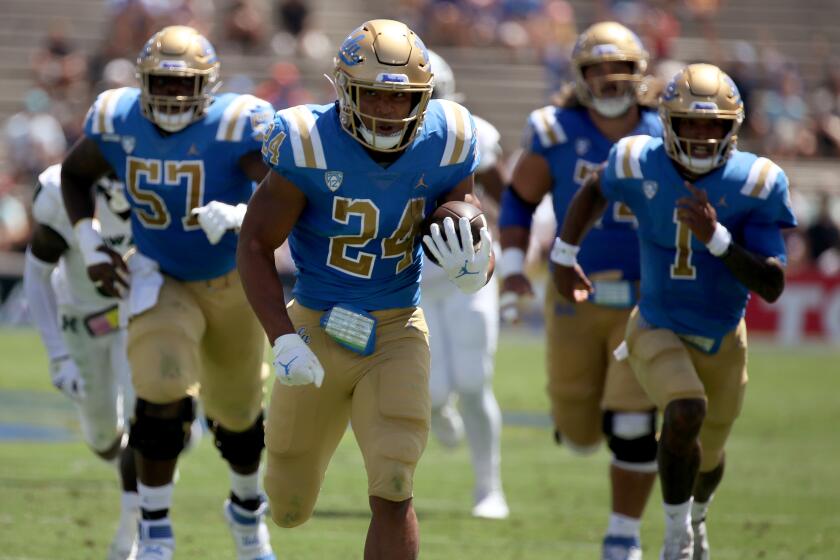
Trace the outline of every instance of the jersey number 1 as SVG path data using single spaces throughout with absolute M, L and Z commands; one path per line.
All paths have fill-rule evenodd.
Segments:
M 166 229 L 170 225 L 172 217 L 163 199 L 153 190 L 140 186 L 142 176 L 146 185 L 159 185 L 178 186 L 182 179 L 186 178 L 186 210 L 181 219 L 184 230 L 193 230 L 200 227 L 196 216 L 192 215 L 192 210 L 203 205 L 204 183 L 204 162 L 199 160 L 167 161 L 137 158 L 128 156 L 126 174 L 128 191 L 137 204 L 147 208 L 135 208 L 136 215 L 144 227 L 151 229 Z
M 670 275 L 672 279 L 687 280 L 694 280 L 696 277 L 696 268 L 691 262 L 692 257 L 691 240 L 692 233 L 689 228 L 678 219 L 676 208 L 673 215 L 673 220 L 676 225 L 675 242 L 675 259 L 670 268 Z

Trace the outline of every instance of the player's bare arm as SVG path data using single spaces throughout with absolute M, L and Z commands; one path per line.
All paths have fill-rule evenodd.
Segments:
M 502 248 L 503 270 L 504 278 L 502 287 L 503 299 L 506 293 L 511 293 L 518 297 L 534 295 L 531 283 L 522 271 L 530 240 L 530 228 L 516 225 L 508 225 L 500 228 L 500 243 Z M 526 151 L 519 159 L 515 167 L 510 188 L 512 196 L 517 197 L 527 206 L 536 207 L 551 189 L 552 178 L 548 162 L 543 156 Z
M 553 278 L 559 293 L 570 302 L 584 301 L 593 290 L 592 285 L 577 262 L 576 258 L 580 242 L 604 211 L 608 202 L 601 190 L 600 183 L 601 171 L 590 175 L 572 199 L 564 219 L 560 237 L 556 239 L 550 258 L 555 264 Z
M 63 253 L 67 250 L 68 246 L 64 238 L 57 232 L 48 226 L 42 224 L 36 223 L 34 227 L 30 244 L 30 250 L 35 257 L 44 262 L 53 264 L 57 263 Z
M 61 171 L 62 195 L 65 207 L 79 242 L 80 251 L 87 266 L 88 274 L 98 291 L 106 296 L 119 298 L 123 296 L 128 286 L 127 269 L 122 257 L 105 245 L 93 225 L 95 204 L 93 187 L 100 178 L 114 170 L 104 157 L 95 141 L 87 137 L 82 137 L 71 149 L 65 158 Z
M 677 200 L 677 215 L 681 222 L 687 225 L 697 239 L 709 247 L 713 254 L 719 250 L 724 252 L 718 255 L 733 275 L 750 290 L 755 292 L 765 300 L 772 303 L 780 296 L 784 288 L 784 270 L 777 258 L 756 254 L 737 244 L 718 222 L 715 208 L 708 200 L 706 192 L 688 182 L 684 182 L 689 195 Z M 713 248 L 716 242 L 720 249 Z
M 263 161 L 260 153 L 256 151 L 247 153 L 240 158 L 238 163 L 244 174 L 259 185 L 266 177 L 269 171 L 269 169 Z
M 241 229 L 237 253 L 237 265 L 247 297 L 269 338 L 272 342 L 281 336 L 295 332 L 285 308 L 283 288 L 275 268 L 274 251 L 283 244 L 306 205 L 305 195 L 292 183 L 273 171 L 262 182 L 253 195 Z

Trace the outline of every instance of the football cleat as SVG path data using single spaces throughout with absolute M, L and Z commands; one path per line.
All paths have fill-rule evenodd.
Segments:
M 147 520 L 141 519 L 138 525 L 139 539 L 136 560 L 171 560 L 173 556 L 175 547 L 174 533 L 172 532 L 171 521 L 167 518 L 155 520 Z
M 443 446 L 447 448 L 453 448 L 459 445 L 464 437 L 465 431 L 463 421 L 458 411 L 451 403 L 447 403 L 437 411 L 433 411 L 431 418 L 431 428 L 436 437 Z
M 509 514 L 509 509 L 503 492 L 499 491 L 493 491 L 477 501 L 472 511 L 472 516 L 479 518 L 490 519 L 495 519 L 499 520 L 508 518 Z
M 140 513 L 139 509 L 124 509 L 121 514 L 116 533 L 112 541 L 108 551 L 107 560 L 134 560 L 137 553 L 138 522 L 140 521 Z
M 606 535 L 603 541 L 602 548 L 602 560 L 642 560 L 642 552 L 639 538 L 635 536 Z
M 688 526 L 685 531 L 678 533 L 673 533 L 666 531 L 663 547 L 660 556 L 660 560 L 692 560 L 694 551 L 694 536 L 691 526 Z
M 236 547 L 238 560 L 277 560 L 270 545 L 269 533 L 264 518 L 267 508 L 267 502 L 263 501 L 255 512 L 235 504 L 228 499 L 224 504 L 224 514 L 232 533 Z
M 705 519 L 705 518 L 698 521 L 692 521 L 692 528 L 694 535 L 694 550 L 692 560 L 710 560 L 709 544 Z

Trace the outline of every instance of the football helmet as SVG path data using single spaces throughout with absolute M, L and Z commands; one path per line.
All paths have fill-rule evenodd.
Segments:
M 666 153 L 682 166 L 692 172 L 700 174 L 707 173 L 724 164 L 737 142 L 737 135 L 744 119 L 744 104 L 736 85 L 730 77 L 717 67 L 709 64 L 693 64 L 684 68 L 671 79 L 661 98 L 659 112 L 663 124 Z M 732 122 L 730 128 L 723 138 L 694 139 L 677 136 L 673 120 L 677 119 L 721 119 Z M 701 144 L 707 146 L 709 155 L 705 157 L 693 156 L 692 144 Z
M 347 36 L 334 59 L 333 78 L 339 100 L 341 126 L 354 138 L 367 147 L 382 152 L 395 152 L 406 148 L 413 140 L 422 123 L 433 88 L 433 78 L 428 51 L 419 37 L 403 23 L 394 20 L 380 19 L 367 21 Z M 401 119 L 385 119 L 362 113 L 359 105 L 361 89 L 405 92 L 412 95 L 413 106 L 409 116 Z M 377 124 L 395 125 L 399 130 L 393 135 L 376 134 Z M 362 117 L 372 123 L 369 129 Z
M 638 90 L 648 65 L 648 55 L 637 35 L 621 24 L 614 22 L 602 22 L 592 25 L 580 34 L 574 46 L 571 58 L 576 94 L 581 104 L 592 108 L 600 114 L 609 118 L 617 117 L 625 113 L 637 100 Z M 584 78 L 584 67 L 611 61 L 630 62 L 633 68 L 630 74 L 609 74 L 597 79 L 595 92 Z M 606 83 L 627 82 L 625 91 L 620 95 L 613 97 L 601 97 L 601 89 Z
M 463 95 L 456 91 L 456 85 L 454 73 L 448 63 L 442 57 L 430 49 L 428 52 L 432 70 L 434 77 L 434 87 L 432 97 L 434 99 L 444 99 L 459 102 L 463 101 Z
M 147 42 L 139 54 L 136 66 L 138 80 L 141 86 L 141 108 L 143 115 L 165 131 L 176 132 L 203 117 L 206 109 L 212 101 L 214 92 L 219 86 L 219 63 L 215 50 L 209 41 L 195 29 L 185 26 L 169 26 L 154 34 Z M 151 90 L 152 77 L 193 78 L 193 89 L 190 95 L 167 95 L 153 94 Z

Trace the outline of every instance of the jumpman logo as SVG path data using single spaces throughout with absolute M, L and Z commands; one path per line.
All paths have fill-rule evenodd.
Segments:
M 284 363 L 278 360 L 277 364 L 283 367 L 284 369 L 284 375 L 288 377 L 290 373 L 289 369 L 290 369 L 291 364 L 296 360 L 297 360 L 299 356 L 296 356 L 293 358 L 288 362 L 284 364 Z
M 469 261 L 465 259 L 464 264 L 461 268 L 458 275 L 457 274 L 456 278 L 464 277 L 462 276 L 468 275 L 472 275 L 480 273 L 477 271 L 472 272 L 468 270 L 468 263 Z
M 428 186 L 425 182 L 424 179 L 424 175 L 426 174 L 421 174 L 421 176 L 418 181 L 413 188 L 417 189 L 422 187 L 423 188 L 428 188 Z

